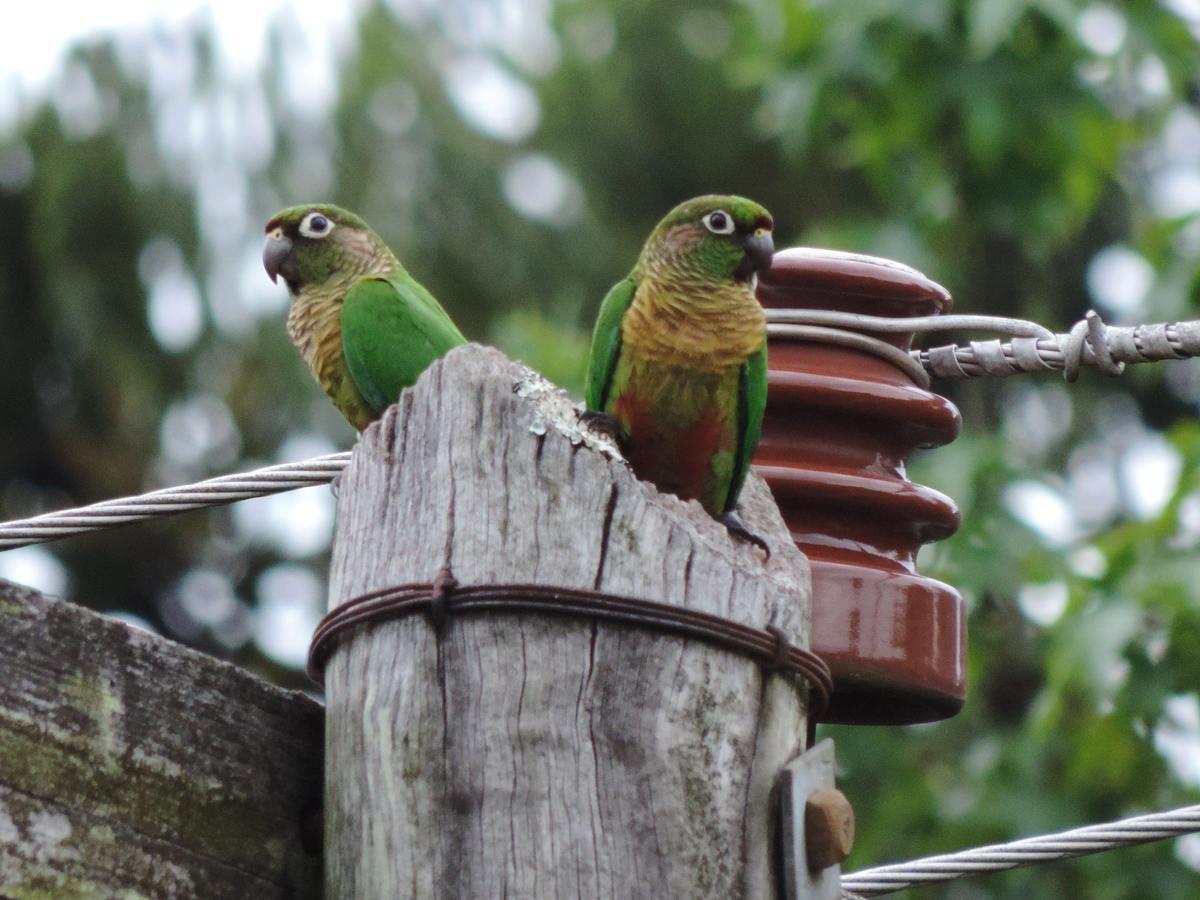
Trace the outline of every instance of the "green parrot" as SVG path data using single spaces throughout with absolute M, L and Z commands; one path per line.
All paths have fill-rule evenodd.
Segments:
M 282 210 L 267 222 L 263 264 L 273 282 L 283 276 L 292 297 L 287 323 L 289 335 L 320 386 L 351 424 L 361 431 L 399 397 L 401 390 L 413 384 L 428 365 L 466 340 L 436 299 L 409 274 L 381 239 L 359 216 L 333 205 L 301 205 Z
M 613 429 L 635 474 L 666 492 L 697 501 L 735 535 L 770 551 L 763 540 L 749 531 L 736 514 L 736 505 L 758 440 L 767 397 L 766 317 L 754 294 L 756 275 L 769 269 L 774 252 L 772 216 L 759 204 L 738 196 L 708 195 L 686 201 L 667 214 L 650 235 L 631 274 L 611 289 L 603 301 L 593 335 L 586 384 L 586 418 Z

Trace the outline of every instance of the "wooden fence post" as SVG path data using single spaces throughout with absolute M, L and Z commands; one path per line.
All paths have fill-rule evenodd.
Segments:
M 320 804 L 322 710 L 305 694 L 281 690 L 244 670 L 127 624 L 0 580 L 0 881 L 0 896 L 11 900 L 121 898 L 318 900 L 321 896 L 320 831 L 313 832 Z
M 344 632 L 327 664 L 326 889 L 327 897 L 775 897 L 777 884 L 770 788 L 782 766 L 802 748 L 806 704 L 804 690 L 728 649 L 627 626 L 531 614 L 452 615 L 439 634 L 423 614 Z M 331 578 L 330 609 L 373 589 L 431 580 L 446 565 L 462 585 L 525 582 L 610 591 L 718 614 L 752 626 L 778 625 L 800 646 L 808 646 L 809 573 L 762 481 L 753 476 L 743 495 L 742 517 L 773 546 L 770 561 L 752 545 L 736 542 L 702 510 L 637 481 L 624 464 L 580 443 L 576 419 L 564 395 L 493 350 L 467 346 L 434 365 L 362 439 L 342 480 Z

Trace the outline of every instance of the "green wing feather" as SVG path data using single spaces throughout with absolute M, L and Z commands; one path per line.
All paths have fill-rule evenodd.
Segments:
M 423 370 L 451 349 L 467 341 L 434 297 L 405 272 L 401 271 L 387 278 L 363 278 L 354 284 L 344 298 L 341 316 L 342 341 L 348 370 L 363 397 L 377 414 L 396 401 L 403 389 L 414 384 Z
M 603 300 L 594 330 L 589 356 L 589 366 L 586 379 L 585 398 L 587 410 L 604 412 L 621 348 L 621 324 L 636 292 L 636 283 L 631 277 L 614 284 Z
M 739 438 L 738 447 L 731 474 L 730 486 L 724 508 L 726 512 L 734 510 L 750 467 L 750 463 L 759 440 L 767 396 L 767 352 L 765 342 L 763 348 L 750 356 L 740 369 L 738 397 L 738 424 Z

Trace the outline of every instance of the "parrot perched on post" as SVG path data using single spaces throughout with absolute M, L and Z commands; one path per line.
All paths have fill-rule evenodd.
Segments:
M 356 215 L 333 205 L 302 205 L 282 210 L 268 221 L 262 262 L 273 282 L 282 276 L 292 297 L 287 323 L 289 336 L 320 386 L 351 424 L 360 432 L 397 399 L 403 388 L 413 385 L 426 366 L 466 340 L 436 299 L 408 273 L 378 235 Z
M 755 296 L 756 275 L 769 269 L 774 252 L 772 216 L 759 204 L 738 196 L 707 195 L 688 200 L 670 211 L 649 236 L 630 275 L 612 288 L 603 300 L 592 338 L 586 382 L 586 418 L 614 429 L 635 475 L 685 499 L 696 499 L 733 534 L 770 552 L 765 542 L 745 528 L 735 509 L 759 437 L 767 395 L 766 318 Z

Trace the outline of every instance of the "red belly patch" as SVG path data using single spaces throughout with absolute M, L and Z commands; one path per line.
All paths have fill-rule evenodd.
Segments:
M 689 424 L 667 427 L 644 401 L 631 391 L 626 391 L 615 402 L 613 410 L 627 436 L 627 455 L 629 463 L 639 478 L 653 482 L 660 490 L 688 499 L 696 498 L 707 501 L 704 495 L 713 474 L 712 459 L 724 442 L 721 419 L 713 408 L 705 409 Z

